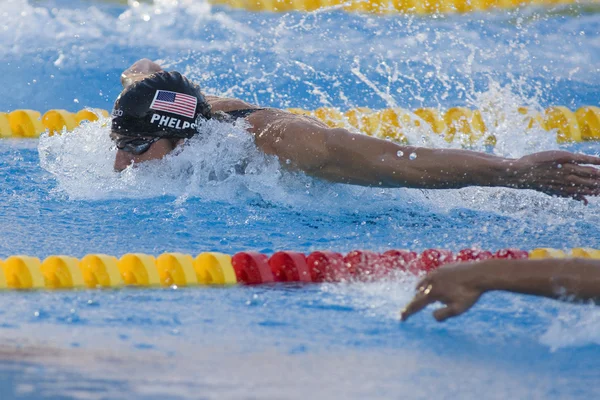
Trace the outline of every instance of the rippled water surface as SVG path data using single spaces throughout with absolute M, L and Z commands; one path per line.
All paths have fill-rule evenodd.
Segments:
M 469 314 L 441 325 L 426 312 L 401 325 L 397 313 L 410 298 L 416 278 L 399 275 L 383 282 L 294 286 L 24 293 L 2 293 L 0 300 L 0 398 L 324 398 L 595 398 L 599 396 L 600 310 L 507 294 L 488 294 Z M 499 143 L 492 151 L 477 143 L 474 148 L 513 158 L 536 151 L 561 148 L 598 155 L 600 144 L 557 145 L 552 133 L 526 129 L 516 110 L 521 105 L 540 110 L 551 105 L 599 105 L 600 15 L 595 4 L 550 8 L 525 7 L 512 12 L 422 17 L 347 14 L 335 9 L 308 14 L 257 14 L 186 0 L 123 5 L 117 2 L 7 0 L 0 11 L 0 72 L 5 95 L 0 97 L 0 110 L 98 107 L 109 110 L 119 90 L 119 73 L 140 57 L 148 57 L 190 75 L 209 93 L 232 96 L 270 107 L 402 107 L 406 108 L 466 106 L 479 109 Z M 194 141 L 180 154 L 119 175 L 112 171 L 114 154 L 103 119 L 71 133 L 29 141 L 0 140 L 0 259 L 15 254 L 46 255 L 142 252 L 260 251 L 333 249 L 337 251 L 443 247 L 456 251 L 473 245 L 492 250 L 504 247 L 600 247 L 600 201 L 592 198 L 589 206 L 528 191 L 482 188 L 443 191 L 362 189 L 329 184 L 280 170 L 277 161 L 259 153 L 242 127 L 211 123 L 204 138 Z M 449 147 L 424 130 L 406 132 L 414 144 Z M 234 172 L 241 159 L 248 164 L 244 176 Z

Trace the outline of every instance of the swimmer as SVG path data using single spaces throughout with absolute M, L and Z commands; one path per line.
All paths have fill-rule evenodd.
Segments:
M 122 73 L 121 79 L 124 89 L 116 101 L 113 112 L 111 135 L 118 149 L 114 166 L 118 172 L 132 164 L 162 158 L 192 136 L 199 134 L 197 125 L 210 118 L 231 119 L 244 118 L 248 125 L 247 131 L 253 136 L 256 146 L 266 154 L 277 156 L 283 168 L 304 172 L 308 175 L 333 182 L 375 187 L 395 188 L 399 187 L 437 189 L 460 188 L 470 186 L 493 186 L 536 190 L 550 195 L 571 198 L 587 203 L 586 196 L 600 196 L 600 170 L 589 165 L 600 165 L 600 158 L 561 151 L 549 151 L 528 155 L 514 160 L 472 151 L 449 149 L 434 149 L 400 145 L 365 135 L 355 134 L 343 128 L 331 128 L 317 119 L 273 108 L 262 108 L 237 99 L 203 95 L 199 87 L 177 72 L 166 72 L 158 64 L 143 58 Z
M 476 303 L 483 293 L 491 291 L 502 291 L 539 296 L 568 301 L 592 301 L 600 305 L 600 260 L 575 258 L 569 259 L 521 260 L 492 259 L 483 261 L 450 265 L 442 267 L 428 274 L 417 286 L 417 294 L 401 313 L 401 319 L 404 321 L 430 304 L 441 301 L 445 306 L 434 311 L 433 316 L 440 322 L 464 313 Z

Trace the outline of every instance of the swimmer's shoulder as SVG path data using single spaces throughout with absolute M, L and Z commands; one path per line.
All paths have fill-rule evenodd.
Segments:
M 205 95 L 206 100 L 210 105 L 214 113 L 216 111 L 227 112 L 235 110 L 248 109 L 254 109 L 259 108 L 257 106 L 238 99 L 208 95 Z
M 304 124 L 317 125 L 321 127 L 328 127 L 322 121 L 314 117 L 307 115 L 295 114 L 282 109 L 267 107 L 261 107 L 255 104 L 249 103 L 239 99 L 208 95 L 204 95 L 211 106 L 213 112 L 218 111 L 227 113 L 232 111 L 247 110 L 253 110 L 243 117 L 257 130 L 262 130 L 268 127 L 274 128 L 286 124 L 294 123 L 295 124 Z

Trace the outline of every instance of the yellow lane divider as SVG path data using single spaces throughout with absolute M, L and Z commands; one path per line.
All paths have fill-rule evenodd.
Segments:
M 525 5 L 536 5 L 551 6 L 559 4 L 566 4 L 577 3 L 577 0 L 211 0 L 212 4 L 221 5 L 258 12 L 260 11 L 277 12 L 302 11 L 313 11 L 321 8 L 342 5 L 343 11 L 363 13 L 379 13 L 384 14 L 399 13 L 425 15 L 443 13 L 463 13 L 493 9 L 511 9 Z
M 464 107 L 454 107 L 444 111 L 432 108 L 420 108 L 412 111 L 400 108 L 390 108 L 379 110 L 373 110 L 363 107 L 354 108 L 344 112 L 339 109 L 330 107 L 324 107 L 314 110 L 290 108 L 289 112 L 315 117 L 331 127 L 344 127 L 356 130 L 372 136 L 408 144 L 407 130 L 415 128 L 426 128 L 433 134 L 441 136 L 448 142 L 457 141 L 467 145 L 482 141 L 492 146 L 496 139 L 490 134 L 480 110 L 474 110 Z M 542 113 L 522 107 L 518 108 L 518 114 L 527 128 L 532 129 L 536 128 L 554 132 L 558 143 L 570 142 L 593 141 L 600 140 L 600 107 L 592 106 L 581 107 L 574 112 L 563 106 L 554 106 L 547 109 Z M 84 121 L 96 121 L 100 116 L 108 117 L 109 113 L 105 110 L 91 110 L 85 109 L 74 114 L 64 110 L 50 110 L 43 115 L 33 110 L 16 110 L 9 113 L 0 113 L 0 138 L 37 138 L 43 132 L 47 130 L 51 135 L 75 128 Z
M 108 117 L 108 111 L 100 109 L 84 109 L 74 113 L 59 109 L 51 110 L 42 115 L 39 111 L 23 109 L 25 110 L 16 110 L 9 113 L 0 113 L 0 138 L 38 138 L 41 134 L 47 130 L 51 136 L 64 130 L 73 130 L 84 121 L 88 121 L 92 122 L 98 120 L 99 116 Z
M 11 256 L 4 261 L 0 260 L 0 289 L 57 289 L 119 287 L 124 285 L 149 286 L 229 285 L 238 283 L 232 264 L 231 256 L 220 253 L 211 252 L 201 254 L 194 259 L 191 255 L 179 253 L 164 253 L 157 257 L 140 253 L 129 253 L 118 259 L 112 256 L 103 254 L 88 254 L 80 260 L 71 256 L 61 255 L 50 256 L 42 261 L 38 258 L 22 255 Z
M 411 111 L 400 108 L 390 108 L 382 110 L 373 110 L 366 108 L 356 108 L 343 112 L 336 108 L 323 107 L 313 111 L 295 108 L 287 110 L 293 113 L 310 116 L 320 119 L 331 127 L 350 127 L 372 136 L 408 144 L 407 129 L 423 127 L 428 127 L 433 134 L 439 135 L 449 142 L 458 140 L 466 145 L 481 141 L 493 145 L 495 140 L 484 121 L 481 111 L 462 107 L 454 107 L 444 111 L 432 108 L 421 108 Z M 575 112 L 563 106 L 549 107 L 542 113 L 521 107 L 517 110 L 525 125 L 530 130 L 535 128 L 555 132 L 557 143 L 600 140 L 600 107 L 592 106 L 581 107 Z

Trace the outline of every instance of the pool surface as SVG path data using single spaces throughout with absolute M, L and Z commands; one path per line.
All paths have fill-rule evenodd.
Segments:
M 451 399 L 592 399 L 600 397 L 600 311 L 591 305 L 574 305 L 510 294 L 488 294 L 467 314 L 440 325 L 428 310 L 401 324 L 397 312 L 411 299 L 416 277 L 399 274 L 378 282 L 309 285 L 269 285 L 261 287 L 133 289 L 59 292 L 0 293 L 0 399 L 177 399 L 181 398 L 234 399 L 430 398 Z M 473 148 L 511 157 L 557 148 L 599 155 L 600 143 L 556 144 L 555 133 L 525 129 L 524 121 L 515 117 L 518 105 L 540 110 L 553 104 L 569 108 L 600 104 L 600 9 L 590 4 L 447 16 L 361 15 L 326 9 L 313 13 L 262 14 L 211 6 L 203 1 L 108 2 L 63 0 L 34 1 L 14 0 L 3 4 L 0 50 L 4 95 L 0 97 L 0 111 L 97 108 L 110 109 L 120 90 L 119 73 L 142 56 L 154 59 L 195 79 L 207 93 L 234 96 L 269 107 L 405 108 L 466 106 L 479 109 L 498 142 L 493 150 L 477 143 Z M 454 251 L 474 246 L 486 249 L 600 247 L 600 200 L 591 198 L 589 206 L 528 191 L 488 188 L 434 191 L 405 189 L 387 190 L 336 185 L 281 170 L 276 160 L 259 153 L 242 127 L 212 122 L 207 138 L 193 141 L 181 154 L 119 174 L 112 171 L 114 156 L 105 119 L 64 134 L 33 140 L 0 140 L 0 258 L 22 253 L 43 258 L 52 254 L 108 254 L 218 251 L 231 254 L 248 249 L 268 253 L 280 250 L 310 251 L 328 249 L 336 251 L 445 248 Z M 433 138 L 429 131 L 408 131 L 412 143 L 431 146 L 458 147 Z M 241 159 L 246 163 L 245 175 L 234 172 Z

